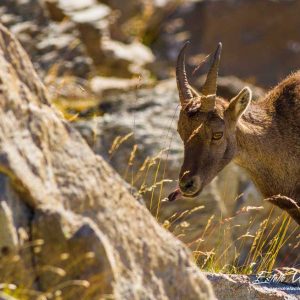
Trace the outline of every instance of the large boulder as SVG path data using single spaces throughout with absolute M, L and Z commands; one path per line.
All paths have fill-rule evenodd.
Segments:
M 189 251 L 177 240 L 158 225 L 145 208 L 130 195 L 123 181 L 101 157 L 94 154 L 78 132 L 67 124 L 50 105 L 45 89 L 38 78 L 27 56 L 20 45 L 4 27 L 0 25 L 0 184 L 1 195 L 0 216 L 1 265 L 0 282 L 10 283 L 5 291 L 14 286 L 17 294 L 22 294 L 31 299 L 42 297 L 46 298 L 61 297 L 65 299 L 98 299 L 105 296 L 117 299 L 214 299 L 211 286 L 192 261 Z

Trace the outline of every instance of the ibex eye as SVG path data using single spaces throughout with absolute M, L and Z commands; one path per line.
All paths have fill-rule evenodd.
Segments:
M 218 140 L 222 138 L 223 134 L 223 132 L 217 132 L 213 133 L 212 139 L 214 140 Z

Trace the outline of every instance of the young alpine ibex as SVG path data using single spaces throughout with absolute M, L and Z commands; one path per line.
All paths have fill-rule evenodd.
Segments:
M 219 44 L 205 82 L 200 93 L 190 86 L 185 69 L 185 51 L 188 46 L 187 42 L 179 54 L 176 69 L 176 76 L 181 108 L 178 124 L 178 132 L 184 144 L 184 159 L 179 178 L 179 188 L 168 197 L 173 201 L 180 193 L 186 197 L 196 197 L 208 183 L 232 160 L 245 169 L 264 196 L 274 204 L 285 210 L 300 224 L 300 72 L 293 74 L 287 78 L 260 100 L 251 102 L 251 91 L 247 86 L 236 96 L 228 102 L 216 95 L 218 71 L 222 46 Z

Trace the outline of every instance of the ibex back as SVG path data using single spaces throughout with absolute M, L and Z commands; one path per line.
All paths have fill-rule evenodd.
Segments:
M 179 188 L 182 195 L 186 197 L 196 197 L 208 183 L 232 160 L 245 169 L 261 192 L 269 201 L 285 210 L 300 224 L 300 85 L 300 71 L 288 77 L 263 98 L 257 101 L 251 101 L 251 91 L 247 86 L 236 96 L 229 101 L 216 96 L 218 71 L 222 46 L 219 44 L 205 82 L 200 93 L 190 86 L 185 68 L 185 56 L 186 44 L 181 51 L 178 57 L 176 73 L 181 109 L 178 124 L 178 131 L 184 144 L 184 159 L 179 178 Z M 168 199 L 175 199 L 179 193 L 178 191 L 170 195 Z

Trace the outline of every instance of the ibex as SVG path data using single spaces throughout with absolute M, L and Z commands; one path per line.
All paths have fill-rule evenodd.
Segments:
M 220 42 L 215 52 L 211 66 L 200 92 L 196 91 L 189 83 L 185 67 L 185 52 L 188 44 L 186 43 L 178 55 L 176 71 L 176 76 L 181 108 L 178 124 L 178 132 L 184 144 L 184 160 L 179 176 L 179 189 L 169 195 L 169 200 L 175 200 L 180 193 L 185 197 L 196 197 L 208 183 L 232 160 L 245 169 L 261 192 L 269 201 L 285 210 L 300 224 L 300 72 L 290 75 L 264 97 L 256 101 L 251 101 L 251 91 L 247 86 L 229 101 L 216 96 L 218 72 L 222 46 Z

